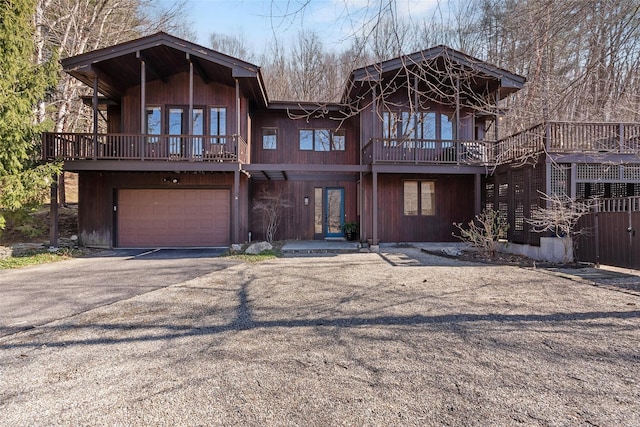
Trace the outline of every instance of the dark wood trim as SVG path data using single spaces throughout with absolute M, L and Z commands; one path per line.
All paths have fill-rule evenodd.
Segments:
M 261 164 L 253 163 L 251 164 L 243 164 L 242 169 L 249 172 L 277 171 L 296 172 L 337 172 L 341 173 L 350 172 L 356 173 L 359 172 L 370 172 L 370 167 L 366 165 L 327 164 L 267 164 L 263 163 Z
M 178 161 L 148 161 L 126 160 L 101 160 L 97 161 L 89 160 L 64 161 L 64 170 L 73 172 L 88 171 L 147 172 L 232 172 L 239 169 L 238 162 L 200 162 Z
M 418 173 L 441 174 L 482 174 L 489 175 L 490 171 L 487 167 L 483 166 L 457 165 L 415 165 L 403 164 L 399 165 L 393 164 L 374 164 L 370 167 L 372 172 L 383 173 Z

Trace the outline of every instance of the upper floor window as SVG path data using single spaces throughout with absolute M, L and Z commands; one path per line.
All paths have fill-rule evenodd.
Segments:
M 303 129 L 299 131 L 299 146 L 300 150 L 327 151 L 345 151 L 346 139 L 344 130 L 333 131 L 328 129 Z
M 452 118 L 448 115 L 443 113 L 432 111 L 411 113 L 407 111 L 395 112 L 385 111 L 383 114 L 383 138 L 392 140 L 397 142 L 396 140 L 422 139 L 427 140 L 450 140 L 454 139 L 454 128 Z M 432 141 L 426 143 L 432 145 Z
M 209 117 L 209 135 L 216 136 L 222 136 L 226 135 L 227 131 L 226 121 L 227 119 L 227 113 L 226 108 L 222 107 L 211 107 Z M 225 138 L 213 138 L 210 143 L 218 143 L 223 144 L 226 142 Z
M 150 135 L 159 135 L 162 133 L 161 106 L 146 106 L 146 133 Z M 158 137 L 150 137 L 147 142 L 154 143 L 158 141 Z
M 262 148 L 265 150 L 273 150 L 277 149 L 277 128 L 262 128 Z

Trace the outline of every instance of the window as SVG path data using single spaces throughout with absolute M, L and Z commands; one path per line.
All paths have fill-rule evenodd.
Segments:
M 431 216 L 435 215 L 435 181 L 404 181 L 404 215 L 409 216 Z
M 262 148 L 266 150 L 275 150 L 277 147 L 277 128 L 262 128 Z
M 146 108 L 146 113 L 147 117 L 146 124 L 146 133 L 150 135 L 160 135 L 162 127 L 161 114 L 161 107 L 157 106 L 151 106 Z M 147 141 L 150 143 L 157 143 L 159 138 L 155 137 L 149 137 Z
M 226 108 L 222 107 L 211 107 L 210 110 L 210 124 L 209 135 L 214 136 L 225 136 L 227 131 L 226 126 Z M 226 139 L 224 138 L 212 138 L 210 143 L 226 144 Z
M 406 111 L 398 112 L 393 112 L 385 111 L 382 116 L 383 126 L 383 138 L 389 139 L 392 146 L 397 144 L 396 138 L 404 140 L 416 139 L 433 140 L 453 140 L 455 135 L 454 128 L 453 117 L 443 113 L 437 113 L 432 111 L 411 113 Z M 425 141 L 422 148 L 435 148 L 434 141 Z M 443 146 L 450 146 L 452 143 L 444 143 Z
M 333 133 L 332 144 L 332 145 L 331 149 L 335 151 L 343 151 L 345 150 L 346 140 L 345 131 L 343 130 L 338 130 Z
M 333 151 L 345 151 L 346 140 L 345 131 L 341 130 L 334 131 L 327 129 L 317 129 L 313 130 L 307 129 L 303 129 L 299 131 L 299 146 L 300 150 L 324 152 Z

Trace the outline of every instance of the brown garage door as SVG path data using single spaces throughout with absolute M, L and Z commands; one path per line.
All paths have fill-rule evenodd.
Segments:
M 118 191 L 118 247 L 198 246 L 228 246 L 230 237 L 230 209 L 229 190 L 202 190 L 190 189 L 172 190 L 150 189 L 123 189 Z

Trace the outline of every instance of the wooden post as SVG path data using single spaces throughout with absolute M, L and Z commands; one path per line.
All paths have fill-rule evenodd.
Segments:
M 98 151 L 98 135 L 97 137 L 98 131 L 98 77 L 95 73 L 93 84 L 93 96 L 92 100 L 93 116 L 93 136 L 94 148 L 93 159 L 96 160 Z
M 482 182 L 480 173 L 476 173 L 474 176 L 474 184 L 475 189 L 474 196 L 474 207 L 475 215 L 479 215 L 482 210 L 481 195 L 481 182 Z M 494 185 L 494 192 L 497 191 Z
M 233 220 L 233 243 L 240 243 L 239 239 L 240 219 L 239 207 L 240 179 L 240 168 L 234 170 L 233 198 L 232 214 Z
M 239 82 L 237 78 L 235 79 L 236 99 L 236 132 L 237 137 L 235 143 L 235 149 L 236 157 L 239 163 L 241 161 L 240 156 L 240 152 L 239 148 L 241 131 L 240 133 L 241 119 L 241 112 L 240 110 L 241 106 L 240 93 Z
M 141 75 L 140 84 L 141 89 L 140 98 L 140 134 L 143 135 L 147 132 L 146 101 L 146 69 L 145 62 L 140 55 L 139 50 L 136 55 L 140 61 L 140 71 Z M 143 161 L 144 157 L 145 138 L 141 137 L 139 141 L 139 153 Z
M 57 174 L 53 174 L 52 181 L 50 189 L 50 247 L 54 247 L 54 248 L 58 246 L 58 178 Z
M 374 171 L 373 175 L 372 204 L 372 209 L 373 221 L 372 225 L 373 229 L 372 232 L 372 245 L 378 245 L 378 193 L 377 195 L 378 189 L 378 173 Z

